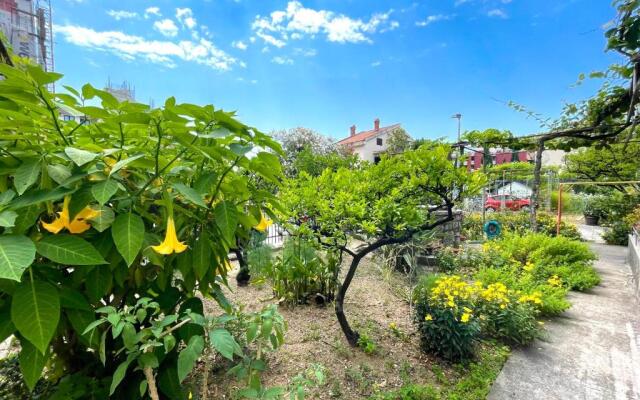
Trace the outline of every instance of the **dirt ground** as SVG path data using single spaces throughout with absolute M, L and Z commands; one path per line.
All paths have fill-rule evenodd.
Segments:
M 409 382 L 437 384 L 437 375 L 448 374 L 435 361 L 420 351 L 418 338 L 412 320 L 408 298 L 409 281 L 395 273 L 385 273 L 374 260 L 365 259 L 360 266 L 347 295 L 345 303 L 345 313 L 352 326 L 372 339 L 376 346 L 374 354 L 367 354 L 359 348 L 351 348 L 346 341 L 337 321 L 332 304 L 325 306 L 306 305 L 293 308 L 280 305 L 279 310 L 289 324 L 283 347 L 268 356 L 269 369 L 263 376 L 263 386 L 288 386 L 295 376 L 312 370 L 319 365 L 325 370 L 326 382 L 307 389 L 307 399 L 363 399 L 378 391 L 390 390 Z M 231 289 L 227 296 L 237 304 L 243 304 L 249 312 L 258 310 L 266 304 L 275 302 L 268 285 L 237 288 L 235 284 L 236 267 L 229 278 Z M 231 398 L 229 394 L 237 383 L 230 382 L 229 376 L 210 375 L 210 396 L 217 399 Z M 209 300 L 205 305 L 205 312 L 218 313 L 219 309 L 215 302 Z M 394 322 L 397 327 L 396 333 L 388 326 Z

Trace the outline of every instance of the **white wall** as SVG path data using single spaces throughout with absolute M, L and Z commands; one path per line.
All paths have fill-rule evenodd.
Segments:
M 354 153 L 358 154 L 359 158 L 370 162 L 374 162 L 375 154 L 386 151 L 388 146 L 387 141 L 388 135 L 385 133 L 366 139 L 364 144 L 355 148 L 354 149 Z M 383 138 L 383 145 L 381 146 L 377 145 L 377 138 Z

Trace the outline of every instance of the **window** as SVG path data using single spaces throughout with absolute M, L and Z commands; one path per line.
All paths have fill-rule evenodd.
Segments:
M 378 146 L 382 146 L 383 144 L 383 140 L 382 138 L 378 138 L 377 137 L 376 142 Z
M 380 155 L 375 155 L 374 158 L 374 164 L 378 164 L 381 160 L 381 159 Z
M 74 120 L 74 117 L 70 115 L 63 115 L 63 120 L 65 121 L 69 121 Z

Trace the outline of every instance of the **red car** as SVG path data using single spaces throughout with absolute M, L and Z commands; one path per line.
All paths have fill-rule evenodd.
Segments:
M 493 195 L 488 197 L 485 203 L 484 207 L 486 211 L 495 211 L 504 209 L 509 210 L 517 211 L 524 210 L 528 210 L 530 206 L 530 200 L 518 198 L 511 195 Z

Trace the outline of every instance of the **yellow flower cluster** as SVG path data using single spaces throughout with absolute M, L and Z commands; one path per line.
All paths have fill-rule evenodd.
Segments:
M 523 270 L 527 272 L 532 272 L 535 267 L 535 265 L 529 261 L 527 261 L 527 263 L 523 266 Z
M 475 290 L 473 286 L 464 281 L 458 276 L 450 276 L 438 279 L 435 286 L 431 292 L 431 299 L 442 303 L 451 308 L 457 307 L 457 300 L 468 300 L 475 294 Z
M 487 288 L 480 291 L 480 295 L 485 301 L 490 302 L 497 303 L 501 309 L 504 309 L 510 301 L 508 296 L 509 292 L 507 288 L 504 284 L 498 282 L 493 284 L 488 285 Z
M 463 310 L 464 311 L 461 317 L 460 321 L 464 323 L 468 323 L 471 317 L 473 316 L 472 311 L 472 310 L 467 307 L 464 307 Z
M 527 295 L 523 295 L 519 297 L 518 302 L 520 303 L 524 303 L 528 302 L 537 305 L 542 305 L 543 303 L 541 299 L 541 293 L 539 292 L 534 292 L 534 293 Z
M 562 286 L 562 280 L 557 276 L 559 275 L 554 275 L 546 281 L 552 286 L 557 287 Z

